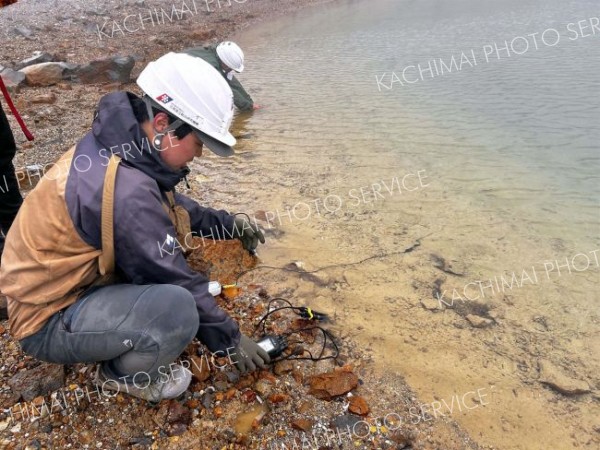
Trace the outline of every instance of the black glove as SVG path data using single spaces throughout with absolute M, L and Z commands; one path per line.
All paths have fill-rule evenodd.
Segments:
M 252 224 L 246 217 L 235 217 L 234 221 L 235 223 L 233 234 L 234 237 L 239 239 L 245 249 L 251 253 L 254 253 L 259 241 L 264 244 L 265 242 L 265 238 L 262 232 L 256 224 Z
M 256 370 L 256 366 L 265 369 L 265 363 L 270 363 L 270 358 L 267 352 L 251 339 L 242 334 L 239 345 L 235 349 L 235 353 L 231 354 L 230 356 L 236 367 L 241 373 L 243 373 Z

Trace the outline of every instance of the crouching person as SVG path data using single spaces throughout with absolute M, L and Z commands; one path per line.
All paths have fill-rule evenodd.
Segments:
M 235 139 L 228 131 L 233 114 L 233 93 L 223 78 L 210 64 L 189 55 L 170 53 L 149 64 L 136 80 L 145 95 L 141 98 L 127 92 L 110 93 L 100 100 L 90 132 L 58 161 L 25 200 L 9 232 L 0 271 L 0 290 L 7 296 L 11 334 L 20 341 L 23 351 L 45 361 L 62 364 L 99 362 L 95 381 L 106 389 L 117 390 L 153 402 L 180 396 L 189 386 L 192 373 L 173 362 L 196 336 L 213 352 L 227 352 L 240 370 L 253 370 L 269 362 L 269 356 L 251 340 L 240 333 L 238 326 L 217 304 L 208 290 L 208 279 L 187 266 L 182 247 L 174 244 L 193 231 L 202 236 L 225 235 L 239 238 L 246 249 L 252 251 L 264 238 L 259 229 L 225 212 L 203 207 L 173 189 L 188 174 L 187 164 L 201 154 L 204 145 L 219 156 L 230 156 Z

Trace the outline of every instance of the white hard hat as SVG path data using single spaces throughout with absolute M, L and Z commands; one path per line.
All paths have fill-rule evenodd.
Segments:
M 241 73 L 244 69 L 244 54 L 240 47 L 233 42 L 229 41 L 224 41 L 219 44 L 216 48 L 217 55 L 222 62 L 237 73 Z
M 220 156 L 231 156 L 234 152 L 232 148 L 236 141 L 229 131 L 233 116 L 233 94 L 228 84 L 213 66 L 201 59 L 190 55 L 171 52 L 148 64 L 138 77 L 137 84 L 154 103 L 155 105 L 181 120 L 179 124 L 172 124 L 171 129 L 175 129 L 183 122 L 192 127 L 200 139 L 211 151 Z

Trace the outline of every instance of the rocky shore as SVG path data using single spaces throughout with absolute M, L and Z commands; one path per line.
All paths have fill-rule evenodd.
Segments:
M 180 0 L 172 1 L 113 0 L 89 2 L 80 0 L 58 1 L 54 0 L 22 1 L 0 9 L 0 73 L 11 91 L 16 93 L 13 100 L 37 140 L 28 143 L 20 132 L 15 133 L 20 152 L 15 159 L 15 166 L 44 165 L 53 161 L 69 146 L 77 142 L 90 126 L 92 114 L 100 97 L 108 92 L 123 89 L 137 92 L 137 86 L 133 82 L 146 63 L 168 52 L 220 41 L 245 28 L 266 20 L 326 1 L 322 0 L 236 0 Z M 13 129 L 17 130 L 17 123 L 9 116 Z
M 193 372 L 193 382 L 183 399 L 160 402 L 156 407 L 122 393 L 105 390 L 92 384 L 94 365 L 63 366 L 41 363 L 21 353 L 16 342 L 9 338 L 6 321 L 0 326 L 1 376 L 0 406 L 5 410 L 0 415 L 0 449 L 76 449 L 95 448 L 118 449 L 246 449 L 324 448 L 341 449 L 476 449 L 480 448 L 450 420 L 433 414 L 430 405 L 420 404 L 416 396 L 400 377 L 391 376 L 380 380 L 374 376 L 369 357 L 354 346 L 351 340 L 335 336 L 335 345 L 315 329 L 300 331 L 316 324 L 289 312 L 279 312 L 271 316 L 265 330 L 272 335 L 296 331 L 295 339 L 302 343 L 292 345 L 285 356 L 299 358 L 315 355 L 332 356 L 339 350 L 339 358 L 313 362 L 302 359 L 278 361 L 272 368 L 240 377 L 225 357 L 213 355 L 197 342 L 190 344 L 178 362 Z M 221 242 L 200 247 L 188 259 L 193 268 L 210 273 L 210 277 L 229 283 L 239 272 L 255 267 L 258 261 L 246 254 L 238 242 Z M 254 327 L 272 306 L 278 306 L 265 287 L 249 277 L 241 283 L 242 292 L 225 293 L 218 298 L 220 305 L 241 324 L 244 333 L 256 335 Z M 484 396 L 467 400 L 473 404 L 486 404 Z M 319 282 L 315 276 L 310 282 Z

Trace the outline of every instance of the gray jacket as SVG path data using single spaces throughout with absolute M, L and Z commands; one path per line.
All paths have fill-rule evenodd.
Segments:
M 73 160 L 81 170 L 71 170 L 67 180 L 65 197 L 69 214 L 82 239 L 95 248 L 101 249 L 101 205 L 103 181 L 111 153 L 118 154 L 122 159 L 116 178 L 114 206 L 114 239 L 116 271 L 128 282 L 134 284 L 174 284 L 185 288 L 191 292 L 195 299 L 200 319 L 197 337 L 213 352 L 237 346 L 241 337 L 238 326 L 217 304 L 214 298 L 208 291 L 208 278 L 192 270 L 188 265 L 180 248 L 174 247 L 168 237 L 177 237 L 175 228 L 163 206 L 166 192 L 172 190 L 187 173 L 186 169 L 174 171 L 165 164 L 149 142 L 133 113 L 130 102 L 134 95 L 126 92 L 116 92 L 104 96 L 100 101 L 91 131 L 77 145 Z M 217 239 L 230 238 L 234 227 L 234 217 L 225 211 L 204 207 L 183 195 L 175 194 L 176 201 L 190 213 L 192 231 L 204 236 L 211 234 Z

